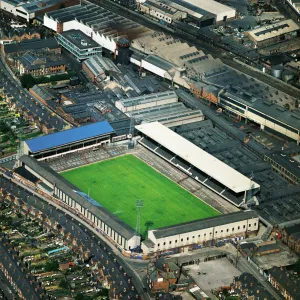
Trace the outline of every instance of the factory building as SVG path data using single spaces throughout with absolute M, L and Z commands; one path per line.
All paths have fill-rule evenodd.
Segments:
M 82 69 L 93 82 L 95 82 L 100 79 L 102 80 L 106 78 L 109 74 L 117 73 L 121 73 L 120 71 L 114 63 L 110 59 L 103 57 L 99 55 L 97 55 L 85 60 L 82 64 Z
M 289 20 L 285 20 L 277 23 L 266 25 L 246 32 L 246 34 L 250 40 L 254 42 L 255 47 L 262 47 L 280 42 L 280 41 L 292 39 L 298 36 L 300 27 L 292 20 L 290 18 Z
M 79 62 L 93 56 L 97 55 L 101 55 L 102 51 L 102 47 L 97 43 L 83 33 L 79 30 L 69 30 L 58 34 L 57 39 L 60 45 L 75 56 Z
M 238 116 L 242 119 L 253 121 L 255 123 L 259 124 L 262 130 L 267 130 L 276 132 L 295 140 L 299 145 L 300 141 L 300 114 L 296 111 L 292 112 L 269 101 L 254 97 L 250 92 L 247 92 L 237 86 L 229 86 L 219 93 L 219 102 L 220 106 L 229 112 Z
M 23 155 L 20 159 L 20 165 L 40 180 L 47 188 L 48 193 L 68 205 L 78 215 L 82 216 L 95 226 L 96 230 L 101 233 L 121 251 L 121 252 L 135 248 L 136 246 L 140 244 L 140 237 L 135 235 L 135 230 L 128 225 L 117 218 L 117 217 L 80 190 L 45 164 L 28 155 Z
M 203 219 L 171 226 L 156 229 L 148 231 L 148 239 L 142 242 L 142 247 L 143 253 L 148 255 L 168 252 L 170 254 L 181 252 L 187 252 L 190 250 L 200 248 L 203 246 L 214 246 L 220 241 L 232 240 L 234 241 L 243 239 L 251 235 L 256 235 L 259 229 L 259 217 L 255 211 L 247 210 L 227 214 L 210 218 Z
M 140 10 L 156 18 L 164 21 L 168 23 L 171 23 L 176 20 L 180 20 L 188 18 L 192 20 L 200 27 L 212 25 L 218 22 L 224 22 L 227 20 L 235 18 L 236 12 L 234 8 L 225 5 L 213 0 L 175 0 L 171 1 L 167 0 L 149 0 L 143 1 L 140 1 Z
M 176 103 L 167 104 L 154 107 L 133 111 L 126 114 L 135 120 L 139 124 L 152 122 L 157 121 L 164 125 L 168 127 L 180 126 L 180 125 L 192 123 L 202 121 L 204 120 L 204 116 L 201 110 L 192 110 L 188 108 L 187 109 L 183 103 L 176 102 Z
M 44 14 L 44 26 L 58 33 L 61 33 L 72 29 L 79 30 L 93 40 L 98 44 L 112 52 L 115 53 L 117 46 L 116 44 L 119 39 L 123 37 L 130 41 L 139 36 L 152 32 L 151 30 L 126 18 L 120 16 L 97 5 L 89 3 L 85 5 L 76 5 L 72 7 L 60 9 L 52 12 Z
M 178 97 L 176 93 L 172 91 L 166 91 L 168 92 L 155 93 L 153 94 L 140 96 L 132 98 L 124 99 L 115 102 L 115 106 L 120 110 L 125 113 L 137 110 L 154 107 L 162 105 L 167 104 L 178 102 Z
M 26 1 L 26 2 L 19 0 L 0 0 L 0 8 L 6 12 L 13 15 L 13 16 L 18 17 L 24 19 L 28 22 L 32 20 L 38 16 L 42 15 L 47 12 L 59 9 L 63 4 L 65 8 L 71 6 L 78 4 L 80 2 L 77 0 L 41 0 L 43 1 L 34 0 Z
M 162 21 L 163 22 L 171 24 L 172 22 L 176 20 L 180 21 L 187 18 L 187 12 L 183 11 L 180 10 L 174 7 L 173 7 L 171 3 L 165 3 L 160 1 L 154 0 L 148 0 L 146 1 L 141 3 L 139 7 L 141 12 L 157 19 Z
M 52 157 L 62 156 L 67 153 L 78 152 L 78 151 L 102 145 L 109 144 L 114 133 L 113 129 L 107 121 L 103 121 L 88 125 L 59 132 L 27 140 L 23 142 L 23 154 L 29 155 L 40 160 L 45 160 Z

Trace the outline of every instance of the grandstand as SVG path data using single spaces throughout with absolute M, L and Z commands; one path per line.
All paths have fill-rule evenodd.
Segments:
M 139 141 L 139 143 L 180 169 L 199 182 L 215 192 L 236 206 L 240 206 L 253 197 L 260 189 L 260 185 L 250 179 L 192 143 L 163 125 L 157 122 L 143 124 L 135 127 L 141 133 L 142 137 Z
M 259 215 L 254 211 L 250 210 L 246 210 L 232 213 L 190 222 L 183 223 L 178 226 L 178 225 L 164 227 L 148 231 L 148 239 L 142 242 L 142 249 L 144 253 L 161 252 L 171 254 L 176 253 L 182 249 L 196 249 L 205 246 L 213 246 L 219 241 L 226 242 L 237 241 L 256 233 L 259 229 Z
M 110 143 L 111 139 L 114 134 L 114 130 L 107 121 L 102 121 L 96 123 L 51 134 L 27 140 L 23 142 L 23 153 L 34 157 L 39 160 L 44 160 L 53 157 L 61 156 L 67 153 L 76 152 L 85 149 Z
M 207 120 L 191 124 L 188 124 L 176 127 L 176 132 L 180 135 L 215 157 L 244 175 L 253 179 L 260 185 L 260 191 L 256 196 L 258 201 L 253 207 L 263 219 L 274 225 L 292 221 L 298 219 L 300 215 L 300 187 L 292 184 L 274 169 L 270 163 L 266 160 L 264 155 L 268 153 L 266 149 L 255 144 L 255 141 L 251 140 L 246 144 L 240 142 L 244 139 L 244 134 L 241 135 L 241 131 L 236 128 L 236 133 L 240 135 L 241 141 L 234 135 L 235 127 L 229 125 L 225 128 L 223 122 L 219 124 L 214 122 L 220 120 L 217 116 L 213 121 Z M 299 169 L 296 163 L 295 168 Z M 210 117 L 215 115 L 213 113 Z M 281 158 L 285 158 L 280 155 Z
M 118 248 L 127 250 L 131 248 L 135 248 L 140 242 L 140 238 L 135 235 L 135 230 L 121 220 L 102 206 L 96 202 L 86 194 L 82 192 L 75 186 L 61 176 L 52 169 L 44 162 L 38 161 L 34 158 L 24 154 L 19 160 L 23 168 L 39 179 L 47 188 L 50 194 L 64 202 L 78 214 L 79 214 L 94 224 L 99 232 L 100 232 Z

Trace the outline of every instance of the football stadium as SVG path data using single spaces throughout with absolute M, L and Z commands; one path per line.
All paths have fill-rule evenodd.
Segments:
M 156 122 L 135 126 L 138 135 L 134 143 L 126 141 L 116 142 L 116 133 L 107 121 L 100 122 L 28 140 L 24 142 L 22 155 L 19 159 L 19 165 L 16 182 L 21 182 L 27 177 L 34 185 L 35 189 L 40 191 L 82 219 L 108 240 L 121 252 L 128 257 L 142 251 L 145 257 L 183 252 L 226 241 L 237 241 L 257 232 L 259 228 L 259 217 L 255 211 L 238 209 L 259 190 L 260 186 L 256 183 L 181 137 L 175 132 Z M 220 210 L 224 215 L 210 205 L 216 206 L 215 197 L 221 197 L 236 209 Z
M 61 175 L 100 204 L 133 228 L 136 227 L 137 212 L 135 207 L 136 199 L 143 199 L 143 207 L 141 213 L 141 233 L 144 234 L 149 228 L 153 229 L 165 226 L 173 225 L 219 215 L 219 212 L 202 201 L 133 155 L 126 155 L 81 167 L 61 173 Z

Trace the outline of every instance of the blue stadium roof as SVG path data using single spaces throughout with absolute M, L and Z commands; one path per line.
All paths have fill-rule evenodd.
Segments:
M 45 150 L 53 148 L 88 139 L 102 135 L 103 135 L 115 132 L 111 125 L 106 121 L 99 122 L 84 126 L 67 130 L 52 134 L 36 138 L 31 139 L 26 141 L 27 146 L 29 147 L 30 151 L 34 153 Z

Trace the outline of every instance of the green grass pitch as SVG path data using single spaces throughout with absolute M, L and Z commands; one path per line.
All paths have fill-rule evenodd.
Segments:
M 87 194 L 90 189 L 90 196 L 107 209 L 133 228 L 136 226 L 137 213 L 135 205 L 136 200 L 140 199 L 144 201 L 144 206 L 141 210 L 141 233 L 144 234 L 149 226 L 150 221 L 153 225 L 148 229 L 152 229 L 219 215 L 219 212 L 214 209 L 145 163 L 133 155 L 127 155 L 63 172 L 60 174 L 84 192 Z

